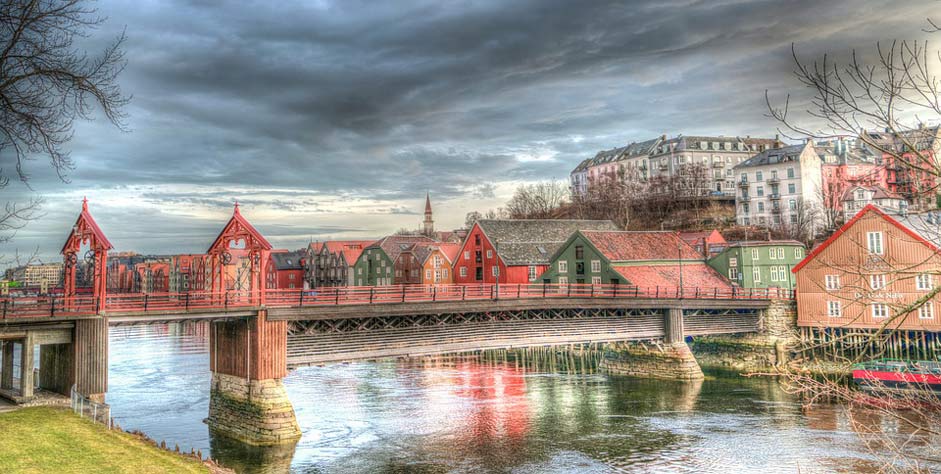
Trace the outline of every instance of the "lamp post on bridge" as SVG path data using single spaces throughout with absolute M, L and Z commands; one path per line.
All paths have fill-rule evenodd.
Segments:
M 499 265 L 500 261 L 499 252 L 499 245 L 498 241 L 494 241 L 494 250 L 496 261 L 495 269 L 496 285 L 496 295 L 495 299 L 499 301 L 499 296 L 500 286 L 499 288 L 500 280 L 500 274 L 501 274 Z
M 679 299 L 682 299 L 683 295 L 683 284 L 682 261 L 682 242 L 678 242 L 678 255 L 679 277 Z

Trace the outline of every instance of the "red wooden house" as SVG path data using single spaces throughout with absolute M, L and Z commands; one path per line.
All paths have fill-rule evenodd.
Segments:
M 527 283 L 535 281 L 548 267 L 550 258 L 560 248 L 576 230 L 617 230 L 615 225 L 610 221 L 588 220 L 553 220 L 543 219 L 521 220 L 510 219 L 492 220 L 478 220 L 469 232 L 454 263 L 454 282 L 458 284 L 493 283 Z
M 270 257 L 270 262 L 267 266 L 266 288 L 271 289 L 300 289 L 304 288 L 304 269 L 303 262 L 306 257 L 306 251 L 302 250 L 297 251 L 277 250 L 272 250 Z

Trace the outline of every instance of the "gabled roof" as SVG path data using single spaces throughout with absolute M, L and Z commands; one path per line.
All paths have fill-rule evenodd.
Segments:
M 109 250 L 114 248 L 94 219 L 91 215 L 88 209 L 87 199 L 83 198 L 82 209 L 70 234 L 62 248 L 62 253 L 65 252 L 73 238 L 78 237 L 74 234 L 76 229 L 87 228 L 88 231 L 92 233 L 95 239 L 102 248 Z
M 239 230 L 248 234 L 257 241 L 260 247 L 264 250 L 271 250 L 272 246 L 264 237 L 261 233 L 256 230 L 240 213 L 237 201 L 234 207 L 233 215 L 214 241 L 207 252 L 211 252 L 212 250 L 220 247 L 225 249 L 224 236 L 234 230 Z
M 501 219 L 495 220 L 485 219 L 477 221 L 475 225 L 479 227 L 489 241 L 497 246 L 497 254 L 506 265 L 519 265 L 548 264 L 553 254 L 578 230 L 616 230 L 614 223 L 606 220 L 538 219 Z
M 903 218 L 909 225 L 904 224 L 882 211 L 876 206 L 869 204 L 860 211 L 825 241 L 813 249 L 803 260 L 793 267 L 792 273 L 795 273 L 801 269 L 809 262 L 816 257 L 843 234 L 865 216 L 870 213 L 874 213 L 901 230 L 906 234 L 929 247 L 932 250 L 937 251 L 941 250 L 941 235 L 938 231 L 927 226 L 918 226 L 917 221 L 913 222 L 907 218 Z
M 704 256 L 681 238 L 678 233 L 671 231 L 579 231 L 600 253 L 612 263 L 636 261 L 667 260 L 679 260 L 702 261 Z
M 343 257 L 348 265 L 354 264 L 365 248 L 376 242 L 373 240 L 335 240 L 331 241 L 326 241 L 319 245 L 319 250 L 325 248 L 329 254 Z
M 401 253 L 411 251 L 417 244 L 436 243 L 432 238 L 420 235 L 391 235 L 383 238 L 369 245 L 364 250 L 376 248 L 381 248 L 393 262 L 398 258 Z
M 847 189 L 842 196 L 841 201 L 853 200 L 853 196 L 856 191 L 862 189 L 873 193 L 872 199 L 903 199 L 901 196 L 886 189 L 880 186 L 872 185 L 873 186 L 865 185 L 856 185 Z
M 612 268 L 627 280 L 629 284 L 641 287 L 663 287 L 676 288 L 680 286 L 681 279 L 683 288 L 722 289 L 731 287 L 730 283 L 712 268 L 704 263 L 681 264 L 623 265 L 613 265 Z
M 415 246 L 415 254 L 418 261 L 424 263 L 433 254 L 435 250 L 439 251 L 449 263 L 453 263 L 462 246 L 456 243 L 441 243 L 437 242 L 432 244 L 419 244 Z
M 729 248 L 744 247 L 757 247 L 780 246 L 786 245 L 791 246 L 804 246 L 804 244 L 795 240 L 772 240 L 768 241 L 737 241 L 729 245 Z

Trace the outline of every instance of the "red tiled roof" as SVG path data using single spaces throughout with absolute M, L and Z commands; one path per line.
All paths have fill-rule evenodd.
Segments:
M 668 231 L 639 232 L 631 231 L 580 231 L 610 262 L 629 261 L 662 260 L 676 260 L 680 258 L 684 260 L 695 260 L 702 261 L 703 256 L 686 242 L 680 238 L 676 232 Z
M 454 263 L 463 245 L 456 243 L 443 243 L 438 245 L 439 250 L 446 256 L 451 263 Z
M 691 263 L 680 265 L 673 264 L 659 265 L 613 265 L 613 269 L 626 278 L 629 284 L 641 287 L 664 287 L 675 288 L 679 286 L 681 271 L 683 288 L 718 288 L 722 289 L 731 287 L 730 283 L 721 276 L 713 269 L 704 263 Z
M 707 243 L 712 244 L 726 244 L 727 242 L 721 234 L 716 229 L 711 231 L 699 232 L 680 232 L 680 238 L 692 245 L 700 243 L 704 237 L 707 239 Z
M 376 241 L 370 240 L 337 240 L 335 241 L 326 241 L 323 244 L 327 249 L 330 254 L 339 254 L 343 256 L 348 264 L 354 264 L 365 248 L 374 243 Z

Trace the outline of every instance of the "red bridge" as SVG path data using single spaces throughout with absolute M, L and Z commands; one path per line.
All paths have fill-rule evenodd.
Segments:
M 718 334 L 757 333 L 760 337 L 784 331 L 777 313 L 790 311 L 792 294 L 783 290 L 712 288 L 638 287 L 625 285 L 525 284 L 360 287 L 332 287 L 315 290 L 265 290 L 265 271 L 272 245 L 242 216 L 238 208 L 208 250 L 210 290 L 179 293 L 107 294 L 107 253 L 112 246 L 83 203 L 82 210 L 64 246 L 65 280 L 61 289 L 50 296 L 3 297 L 0 321 L 0 395 L 20 401 L 32 398 L 35 387 L 104 403 L 107 383 L 109 325 L 165 323 L 172 321 L 201 320 L 210 322 L 210 367 L 213 373 L 209 422 L 213 430 L 253 443 L 266 444 L 295 440 L 300 434 L 281 382 L 289 367 L 345 361 L 530 346 L 647 341 L 641 355 L 615 352 L 609 367 L 635 375 L 699 378 L 703 375 L 685 342 L 685 337 Z M 75 281 L 78 256 L 82 252 L 93 273 L 91 293 L 77 293 Z M 230 289 L 226 276 L 235 264 L 248 271 L 248 289 Z M 18 350 L 22 361 L 18 381 L 13 371 L 13 353 Z M 40 347 L 38 381 L 31 369 L 36 361 L 35 347 Z

